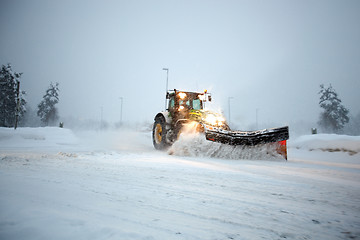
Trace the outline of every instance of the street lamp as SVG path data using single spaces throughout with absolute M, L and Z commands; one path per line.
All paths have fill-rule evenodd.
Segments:
M 100 126 L 101 131 L 103 127 L 103 106 L 100 107 L 101 111 L 101 113 Z
M 230 100 L 234 98 L 232 97 L 228 97 L 228 103 L 229 117 L 229 125 L 231 122 L 231 113 L 230 104 Z
M 15 116 L 15 124 L 14 129 L 16 130 L 18 123 L 20 108 L 20 82 L 21 81 L 17 80 L 17 90 L 16 92 L 17 96 L 16 100 L 17 99 L 16 107 Z
M 119 97 L 119 98 L 121 101 L 121 105 L 120 118 L 120 124 L 122 124 L 122 118 L 123 104 L 123 97 Z
M 168 76 L 169 70 L 170 69 L 166 68 L 161 69 L 167 72 L 166 87 L 166 93 L 167 95 L 168 87 Z M 165 111 L 166 109 L 166 104 L 167 102 L 165 97 L 165 99 Z

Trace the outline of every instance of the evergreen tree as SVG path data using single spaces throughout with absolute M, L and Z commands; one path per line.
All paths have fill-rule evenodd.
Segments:
M 20 83 L 20 78 L 23 73 L 17 73 L 13 71 L 10 64 L 2 65 L 0 72 L 0 127 L 11 127 L 15 125 L 15 117 L 17 113 L 20 121 L 26 111 L 26 100 L 24 99 L 25 91 L 20 91 L 20 89 L 18 93 L 18 87 Z
M 53 84 L 52 82 L 43 97 L 43 99 L 38 105 L 38 109 L 37 114 L 40 118 L 44 125 L 46 126 L 55 124 L 58 120 L 59 119 L 58 112 L 58 111 L 55 105 L 59 102 L 59 92 L 58 83 Z
M 349 115 L 349 110 L 344 107 L 341 103 L 341 101 L 338 96 L 336 92 L 331 85 L 327 88 L 321 83 L 319 92 L 320 96 L 319 106 L 324 110 L 320 115 L 319 124 L 322 129 L 326 132 L 333 133 L 339 133 L 343 128 L 345 124 L 349 122 L 348 113 Z

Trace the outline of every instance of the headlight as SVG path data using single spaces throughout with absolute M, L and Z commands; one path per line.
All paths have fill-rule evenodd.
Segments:
M 224 118 L 220 116 L 221 117 L 217 117 L 217 121 L 219 122 L 223 122 L 221 123 L 225 122 L 225 119 Z
M 182 92 L 181 92 L 177 95 L 179 95 L 180 99 L 185 99 L 186 97 L 186 93 Z
M 224 124 L 225 120 L 223 117 L 214 115 L 215 114 L 209 114 L 205 117 L 204 121 L 209 124 L 215 126 L 222 126 Z
M 217 118 L 213 115 L 207 115 L 205 119 L 206 122 L 212 125 L 216 125 L 217 121 Z
M 203 94 L 199 94 L 198 97 L 201 101 L 205 101 L 205 95 Z

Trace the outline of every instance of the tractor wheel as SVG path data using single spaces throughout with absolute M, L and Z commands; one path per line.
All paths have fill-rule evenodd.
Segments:
M 156 117 L 153 127 L 153 134 L 152 132 L 153 139 L 153 143 L 154 147 L 158 150 L 162 150 L 166 148 L 168 145 L 166 141 L 166 124 L 164 119 L 160 117 L 158 117 L 157 119 Z

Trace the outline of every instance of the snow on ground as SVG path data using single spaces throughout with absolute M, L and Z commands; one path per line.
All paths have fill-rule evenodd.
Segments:
M 304 149 L 312 151 L 313 150 L 319 150 L 331 152 L 346 152 L 352 155 L 356 154 L 360 152 L 360 136 L 351 136 L 331 134 L 318 134 L 314 135 L 308 135 L 302 136 L 292 142 L 293 146 L 299 149 Z
M 67 129 L 53 128 L 20 128 L 16 130 L 0 128 L 0 239 L 360 239 L 360 137 L 328 135 L 305 136 L 289 141 L 288 161 L 229 159 L 212 158 L 208 155 L 184 154 L 170 155 L 166 152 L 155 151 L 152 146 L 151 134 L 127 130 L 100 132 L 73 132 Z M 190 150 L 198 140 L 194 142 L 179 143 Z

